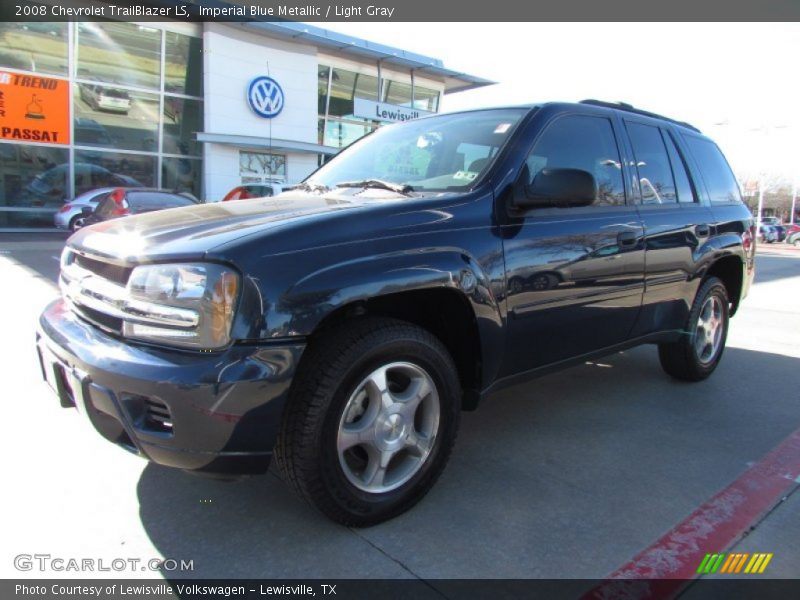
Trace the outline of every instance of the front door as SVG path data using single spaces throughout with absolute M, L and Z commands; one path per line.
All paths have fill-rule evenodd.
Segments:
M 644 262 L 643 227 L 635 205 L 626 202 L 622 160 L 615 130 L 617 126 L 608 117 L 589 114 L 566 114 L 553 120 L 534 143 L 526 161 L 530 180 L 544 167 L 581 169 L 594 174 L 598 189 L 594 205 L 571 208 L 544 208 L 530 210 L 517 220 L 503 226 L 508 312 L 508 341 L 504 375 L 511 375 L 578 356 L 626 341 L 642 306 Z

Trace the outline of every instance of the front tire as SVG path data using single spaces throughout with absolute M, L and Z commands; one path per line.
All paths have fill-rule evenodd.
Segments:
M 275 451 L 276 462 L 284 478 L 297 493 L 333 520 L 348 526 L 369 526 L 397 516 L 417 503 L 433 485 L 443 470 L 455 441 L 460 413 L 460 388 L 455 365 L 443 344 L 428 331 L 403 321 L 370 317 L 348 322 L 324 332 L 309 348 L 293 384 Z
M 706 379 L 716 368 L 723 354 L 728 331 L 729 313 L 729 300 L 726 289 L 722 281 L 715 277 L 710 277 L 703 284 L 698 291 L 680 340 L 676 342 L 659 344 L 659 356 L 662 367 L 669 375 L 680 380 L 695 382 Z

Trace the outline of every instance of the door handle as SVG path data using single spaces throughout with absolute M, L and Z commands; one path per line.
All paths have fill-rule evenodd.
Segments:
M 618 243 L 620 247 L 629 247 L 634 246 L 637 244 L 639 237 L 636 232 L 630 231 L 623 231 L 618 234 L 617 239 Z
M 710 235 L 710 226 L 707 224 L 700 224 L 695 227 L 695 232 L 698 237 L 705 237 Z

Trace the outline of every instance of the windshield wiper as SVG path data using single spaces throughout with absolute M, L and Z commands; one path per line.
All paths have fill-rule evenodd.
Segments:
M 357 187 L 389 190 L 400 194 L 408 196 L 410 192 L 414 191 L 412 186 L 405 184 L 399 184 L 378 179 L 366 179 L 364 180 L 350 181 L 340 182 L 335 185 L 338 187 Z
M 329 191 L 330 189 L 328 186 L 321 184 L 304 181 L 288 189 L 295 189 L 307 191 L 312 192 L 318 192 L 323 193 Z

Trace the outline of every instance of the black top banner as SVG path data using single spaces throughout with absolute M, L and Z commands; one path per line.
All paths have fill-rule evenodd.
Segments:
M 601 22 L 622 21 L 730 22 L 741 21 L 800 21 L 800 0 L 761 0 L 757 2 L 732 2 L 724 0 L 566 0 L 493 0 L 489 2 L 466 2 L 459 0 L 351 0 L 339 3 L 315 0 L 284 2 L 280 0 L 138 0 L 105 1 L 101 0 L 3 0 L 0 4 L 0 21 L 14 22 L 35 21 L 99 21 L 103 20 L 138 21 L 243 21 L 366 22 L 442 22 L 597 21 Z

